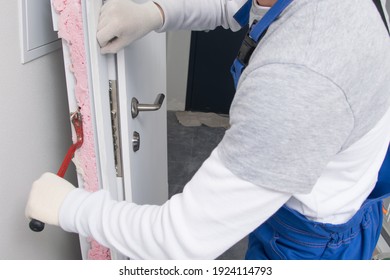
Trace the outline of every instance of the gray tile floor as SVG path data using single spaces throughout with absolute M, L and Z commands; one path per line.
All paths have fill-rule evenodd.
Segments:
M 167 117 L 168 133 L 168 171 L 169 197 L 182 191 L 184 186 L 192 177 L 206 159 L 221 140 L 225 132 L 225 128 L 213 128 L 205 126 L 189 127 L 183 126 L 178 122 L 174 111 L 168 111 Z M 244 258 L 247 243 L 247 239 L 244 238 L 218 258 L 227 260 L 242 259 Z

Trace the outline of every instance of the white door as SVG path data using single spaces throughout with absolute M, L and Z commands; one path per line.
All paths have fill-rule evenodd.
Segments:
M 144 204 L 161 204 L 166 201 L 168 195 L 167 166 L 167 140 L 166 107 L 165 95 L 166 91 L 166 49 L 165 34 L 152 33 L 126 48 L 117 55 L 117 67 L 119 91 L 119 98 L 121 109 L 121 127 L 122 135 L 124 182 L 126 200 Z M 158 109 L 157 111 L 148 111 L 148 109 Z
M 167 155 L 166 102 L 163 98 L 166 93 L 166 38 L 165 34 L 152 33 L 121 51 L 116 55 L 100 55 L 100 48 L 96 39 L 97 24 L 102 0 L 82 0 L 84 33 L 85 38 L 88 72 L 88 82 L 93 114 L 96 159 L 99 187 L 109 190 L 113 198 L 143 204 L 163 204 L 168 198 Z M 70 86 L 74 79 L 67 73 L 68 92 L 70 103 L 70 110 L 75 107 Z M 81 238 L 83 257 L 87 258 L 88 245 L 85 240 Z M 112 258 L 119 259 L 124 257 L 111 249 Z M 64 44 L 64 57 L 66 66 L 68 53 Z M 134 111 L 139 106 L 138 115 L 132 114 L 132 106 Z M 78 184 L 82 187 L 83 181 L 81 177 Z M 134 98 L 138 100 L 138 105 L 134 102 Z

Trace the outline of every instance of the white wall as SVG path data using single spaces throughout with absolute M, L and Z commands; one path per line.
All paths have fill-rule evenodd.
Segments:
M 0 32 L 1 36 L 0 53 L 0 89 L 2 100 L 0 104 L 1 115 L 0 120 L 0 211 L 1 215 L 0 254 L 0 259 L 80 259 L 78 237 L 74 234 L 67 233 L 56 227 L 47 226 L 43 233 L 34 233 L 28 227 L 28 222 L 24 215 L 24 210 L 31 183 L 45 171 L 57 172 L 62 160 L 71 142 L 70 127 L 68 113 L 62 55 L 60 50 L 23 65 L 20 62 L 20 57 L 18 15 L 18 1 L 2 1 L 0 12 Z M 76 183 L 74 172 L 70 172 L 66 178 Z
M 184 111 L 185 109 L 187 82 L 189 59 L 191 31 L 176 31 L 167 33 L 167 110 Z

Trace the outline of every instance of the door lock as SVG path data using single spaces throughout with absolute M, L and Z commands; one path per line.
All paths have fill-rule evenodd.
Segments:
M 132 144 L 134 153 L 135 152 L 137 152 L 140 148 L 140 134 L 136 131 L 134 131 L 133 133 Z
M 131 112 L 132 118 L 136 118 L 141 111 L 155 111 L 160 109 L 163 103 L 165 96 L 165 95 L 161 93 L 157 95 L 157 96 L 154 104 L 140 104 L 136 98 L 132 98 L 131 107 Z

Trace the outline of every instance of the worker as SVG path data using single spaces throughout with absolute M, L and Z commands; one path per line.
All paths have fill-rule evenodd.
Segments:
M 112 248 L 133 259 L 215 259 L 241 239 L 250 235 L 246 259 L 371 259 L 380 233 L 382 218 L 382 200 L 388 192 L 376 192 L 375 185 L 390 142 L 390 43 L 389 34 L 372 0 L 256 0 L 245 3 L 245 0 L 157 0 L 140 4 L 127 0 L 108 0 L 101 10 L 97 35 L 103 53 L 114 53 L 152 31 L 163 32 L 170 30 L 211 30 L 219 26 L 237 31 L 245 24 L 262 24 L 264 31 L 252 54 L 244 53 L 248 61 L 239 60 L 242 69 L 231 68 L 238 78 L 236 91 L 230 112 L 230 127 L 219 144 L 185 187 L 183 192 L 175 195 L 162 205 L 141 205 L 113 200 L 105 189 L 89 193 L 50 173 L 43 174 L 33 185 L 26 209 L 26 215 L 49 224 L 61 226 L 64 230 L 92 237 L 102 245 Z M 271 18 L 269 13 L 274 13 L 274 18 L 265 25 L 264 20 Z

